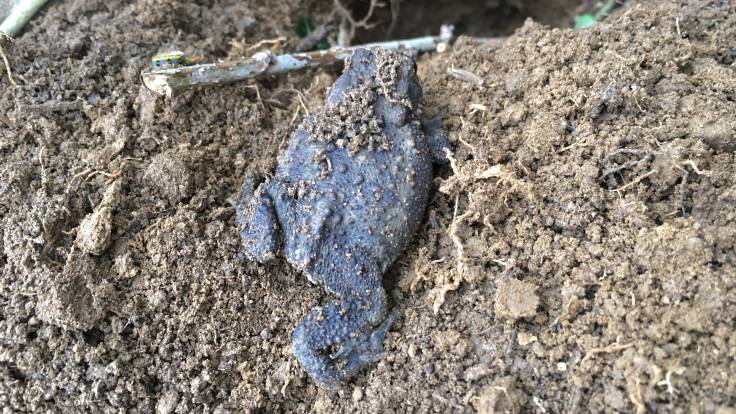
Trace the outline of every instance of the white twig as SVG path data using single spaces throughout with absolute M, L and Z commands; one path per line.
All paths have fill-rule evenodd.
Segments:
M 11 36 L 17 35 L 23 27 L 46 2 L 46 0 L 22 0 L 13 2 L 15 3 L 10 13 L 0 25 L 0 31 Z
M 373 49 L 377 48 L 394 49 L 405 48 L 416 52 L 431 51 L 436 49 L 438 45 L 449 41 L 445 36 L 427 36 L 418 38 L 367 44 L 360 46 L 302 53 L 287 54 L 275 56 L 267 52 L 256 54 L 250 59 L 212 64 L 203 64 L 174 68 L 170 68 L 143 72 L 142 76 L 145 86 L 161 95 L 173 96 L 180 92 L 194 87 L 221 84 L 264 76 L 276 75 L 299 70 L 329 65 L 342 61 L 350 57 L 357 48 Z
M 451 77 L 474 85 L 479 87 L 483 85 L 484 81 L 481 77 L 472 72 L 462 69 L 452 67 L 447 69 L 447 74 Z

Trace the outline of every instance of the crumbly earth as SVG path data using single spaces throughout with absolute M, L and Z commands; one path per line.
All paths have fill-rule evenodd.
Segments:
M 239 236 L 232 204 L 245 174 L 273 172 L 278 151 L 307 110 L 315 112 L 338 71 L 327 69 L 194 92 L 170 101 L 149 94 L 138 77 L 153 53 L 178 47 L 206 60 L 237 56 L 259 41 L 284 36 L 295 45 L 294 21 L 311 10 L 329 13 L 333 2 L 287 1 L 258 6 L 258 2 L 78 1 L 51 2 L 12 45 L 4 45 L 19 89 L 11 87 L 4 72 L 0 80 L 0 404 L 14 411 L 90 412 L 394 411 L 439 412 L 620 412 L 731 413 L 736 407 L 736 269 L 735 72 L 736 9 L 726 1 L 633 2 L 590 31 L 573 32 L 527 23 L 501 45 L 475 45 L 462 40 L 447 52 L 420 57 L 418 68 L 427 113 L 445 111 L 444 124 L 454 145 L 451 165 L 435 180 L 424 226 L 383 280 L 399 316 L 385 343 L 386 355 L 375 367 L 332 395 L 317 390 L 291 354 L 290 333 L 303 314 L 327 298 L 283 260 L 264 265 L 238 262 Z M 79 234 L 84 219 L 104 207 L 112 211 L 101 227 L 106 234 Z M 485 80 L 480 86 L 447 76 L 450 67 L 469 71 Z M 117 202 L 101 206 L 106 191 L 121 180 Z M 78 236 L 93 241 L 95 256 L 77 247 Z

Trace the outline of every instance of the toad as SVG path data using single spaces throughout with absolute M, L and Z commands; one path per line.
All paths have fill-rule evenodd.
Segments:
M 381 49 L 358 49 L 346 63 L 346 68 L 328 92 L 324 106 L 318 113 L 307 116 L 292 136 L 287 147 L 280 155 L 275 175 L 256 187 L 254 177 L 245 178 L 237 211 L 246 258 L 262 263 L 274 258 L 280 251 L 288 262 L 304 273 L 311 282 L 322 286 L 336 297 L 334 301 L 315 309 L 299 322 L 293 334 L 293 352 L 304 368 L 318 384 L 333 388 L 366 366 L 379 360 L 383 350 L 382 343 L 397 313 L 389 311 L 381 277 L 410 242 L 422 221 L 432 180 L 432 161 L 442 161 L 446 140 L 436 122 L 434 128 L 423 127 L 421 121 L 422 90 L 418 82 L 414 60 L 407 52 Z

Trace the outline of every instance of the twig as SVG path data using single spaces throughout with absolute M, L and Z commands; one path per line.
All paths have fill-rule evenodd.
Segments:
M 554 327 L 564 318 L 571 315 L 571 307 L 573 303 L 573 301 L 578 300 L 579 300 L 576 296 L 572 296 L 574 297 L 571 297 L 564 309 L 563 313 L 557 316 L 549 326 L 550 329 Z
M 617 167 L 612 167 L 604 171 L 601 175 L 601 179 L 607 176 L 618 172 L 635 166 L 639 164 L 648 160 L 650 155 L 648 153 L 643 159 L 629 161 L 621 165 L 615 166 Z
M 700 170 L 694 160 L 689 159 L 682 162 L 683 164 L 691 166 L 692 167 L 696 174 L 700 175 L 711 176 L 712 172 L 710 171 Z
M 557 151 L 558 154 L 562 153 L 568 150 L 577 146 L 587 146 L 591 144 L 585 142 L 588 136 L 584 136 L 586 137 L 581 138 L 573 143 L 565 147 L 564 147 Z
M 452 170 L 454 175 L 459 175 L 460 172 L 455 159 L 452 153 L 448 148 L 444 147 L 443 149 L 447 158 L 448 158 Z
M 620 187 L 612 190 L 610 191 L 615 192 L 621 191 L 640 182 L 644 179 L 657 172 L 656 168 L 638 177 L 631 182 Z
M 47 148 L 46 144 L 44 142 L 40 147 L 38 151 L 38 158 L 41 170 L 41 184 L 44 192 L 48 193 L 48 177 L 44 160 L 44 154 Z
M 25 0 L 23 1 L 16 1 L 10 13 L 0 25 L 0 31 L 8 35 L 13 36 L 17 35 L 23 27 L 46 2 L 46 0 Z
M 318 43 L 324 38 L 334 31 L 336 27 L 334 21 L 330 20 L 319 26 L 311 33 L 299 41 L 295 49 L 297 52 L 301 52 L 311 50 Z
M 261 97 L 259 88 L 256 82 L 255 84 L 246 86 L 246 88 L 254 89 L 256 92 L 256 96 L 258 101 L 261 106 L 262 109 L 265 109 L 265 106 Z
M 627 384 L 627 388 L 630 399 L 636 408 L 635 413 L 638 414 L 642 414 L 646 413 L 646 407 L 644 403 L 643 394 L 643 388 L 638 377 L 634 381 L 635 385 L 635 389 L 630 386 L 633 384 Z
M 12 37 L 1 30 L 0 31 L 0 57 L 2 57 L 9 80 L 12 85 L 17 88 L 18 87 L 17 83 L 13 79 L 10 65 L 6 55 L 5 56 L 4 50 L 2 46 L 2 43 L 7 40 L 8 42 L 12 41 Z
M 470 210 L 458 217 L 459 198 L 459 194 L 455 195 L 455 203 L 453 215 L 453 220 L 450 226 L 449 234 L 456 249 L 456 255 L 455 259 L 456 269 L 454 280 L 439 287 L 433 288 L 432 293 L 434 294 L 433 313 L 437 314 L 445 299 L 447 292 L 455 290 L 459 288 L 466 266 L 464 262 L 465 258 L 464 247 L 463 242 L 457 233 L 458 229 L 458 225 L 469 217 L 474 215 Z
M 287 54 L 275 56 L 268 52 L 258 53 L 249 59 L 213 64 L 204 64 L 142 72 L 142 78 L 146 87 L 161 95 L 173 96 L 183 91 L 194 87 L 221 84 L 270 75 L 276 75 L 294 71 L 331 65 L 343 61 L 351 56 L 355 50 L 359 48 L 371 49 L 377 48 L 394 49 L 404 48 L 419 52 L 435 50 L 437 46 L 451 40 L 444 36 L 428 36 L 418 38 L 367 44 L 349 48 L 339 48 L 321 51 Z
M 471 150 L 473 154 L 477 154 L 477 151 L 475 147 L 464 139 L 462 136 L 458 136 L 459 141 L 466 146 L 471 149 Z
M 546 413 L 547 411 L 542 404 L 540 399 L 538 397 L 534 396 L 532 399 L 533 403 L 540 409 L 542 413 Z
M 80 98 L 73 101 L 61 101 L 53 99 L 37 105 L 29 105 L 22 108 L 29 112 L 43 114 L 43 113 L 66 112 L 77 110 L 81 110 L 83 107 L 83 102 Z
M 310 116 L 310 112 L 307 107 L 305 103 L 305 98 L 303 92 L 297 89 L 291 88 L 289 89 L 284 89 L 279 91 L 279 93 L 284 93 L 286 92 L 296 94 L 301 108 L 304 112 L 306 116 Z
M 687 188 L 687 184 L 689 173 L 686 171 L 687 172 L 683 173 L 680 188 L 681 193 L 679 198 L 680 208 L 682 216 L 683 217 L 687 216 L 686 215 L 685 200 L 685 193 Z
M 593 348 L 587 351 L 585 355 L 581 361 L 579 365 L 581 366 L 595 355 L 601 353 L 608 353 L 621 351 L 630 348 L 635 344 L 632 342 L 625 344 L 613 343 L 605 347 L 597 348 Z
M 390 0 L 390 5 L 391 21 L 388 28 L 386 32 L 386 38 L 390 38 L 392 35 L 398 21 L 400 10 L 400 0 Z
M 256 50 L 264 46 L 265 45 L 277 45 L 286 41 L 286 38 L 282 36 L 274 39 L 268 39 L 262 40 L 255 44 L 246 48 L 245 51 L 248 52 Z
M 352 40 L 355 34 L 355 30 L 359 27 L 369 29 L 375 26 L 375 24 L 367 23 L 373 15 L 375 9 L 378 4 L 378 0 L 371 0 L 370 2 L 369 9 L 365 16 L 360 20 L 356 21 L 349 10 L 346 9 L 340 0 L 334 0 L 335 10 L 343 17 L 343 21 L 347 23 L 346 33 L 341 37 L 347 37 L 341 42 L 340 46 L 347 44 Z M 345 24 L 340 26 L 345 27 Z
M 677 392 L 672 384 L 671 379 L 672 374 L 682 375 L 685 370 L 684 368 L 679 368 L 675 370 L 668 370 L 664 380 L 660 381 L 655 385 L 660 386 L 666 386 L 666 392 L 671 395 Z
M 452 67 L 447 69 L 447 75 L 454 78 L 465 82 L 470 83 L 474 85 L 479 87 L 483 86 L 484 80 L 479 76 L 469 71 Z
M 453 221 L 451 224 L 449 234 L 456 249 L 456 270 L 459 276 L 463 275 L 466 267 L 465 262 L 466 259 L 464 245 L 462 240 L 458 234 L 458 225 L 474 215 L 473 211 L 468 211 L 457 217 L 457 213 L 459 202 L 459 194 L 457 194 L 455 198 L 455 204 L 454 208 Z

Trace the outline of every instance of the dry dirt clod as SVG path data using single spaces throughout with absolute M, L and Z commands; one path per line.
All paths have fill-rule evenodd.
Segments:
M 150 186 L 154 188 L 168 201 L 170 205 L 175 205 L 181 201 L 192 196 L 193 188 L 193 179 L 191 171 L 182 157 L 177 151 L 170 150 L 156 156 L 148 165 L 144 173 L 143 178 Z
M 499 281 L 494 306 L 494 310 L 497 315 L 510 321 L 514 322 L 522 318 L 528 318 L 532 317 L 536 314 L 539 303 L 539 299 L 536 293 L 536 287 L 530 283 L 511 278 L 506 278 Z
M 83 252 L 95 255 L 100 255 L 106 250 L 110 243 L 113 223 L 112 219 L 114 210 L 116 209 L 120 201 L 122 185 L 120 178 L 108 186 L 102 200 L 92 213 L 85 217 L 80 224 L 77 235 L 76 244 Z
M 708 146 L 719 152 L 726 152 L 736 150 L 736 119 L 732 116 L 725 116 L 717 120 L 704 122 L 699 119 L 692 119 L 689 125 L 690 134 L 695 137 L 699 138 Z
M 496 380 L 490 385 L 486 386 L 481 392 L 480 396 L 476 397 L 473 403 L 477 413 L 482 414 L 515 414 L 519 413 L 526 397 L 519 390 L 515 379 L 511 377 L 503 377 Z
M 40 296 L 37 311 L 40 319 L 47 323 L 68 329 L 86 331 L 92 328 L 95 322 L 101 318 L 114 295 L 113 287 L 108 282 L 104 273 L 100 271 L 96 261 L 93 257 L 73 250 L 69 256 L 62 272 L 58 277 L 49 282 L 47 287 Z
M 171 414 L 176 407 L 179 400 L 179 393 L 175 390 L 170 390 L 165 392 L 161 395 L 156 403 L 156 414 Z
M 528 345 L 538 340 L 537 336 L 530 333 L 524 332 L 519 332 L 517 336 L 517 343 L 521 346 L 523 347 Z

